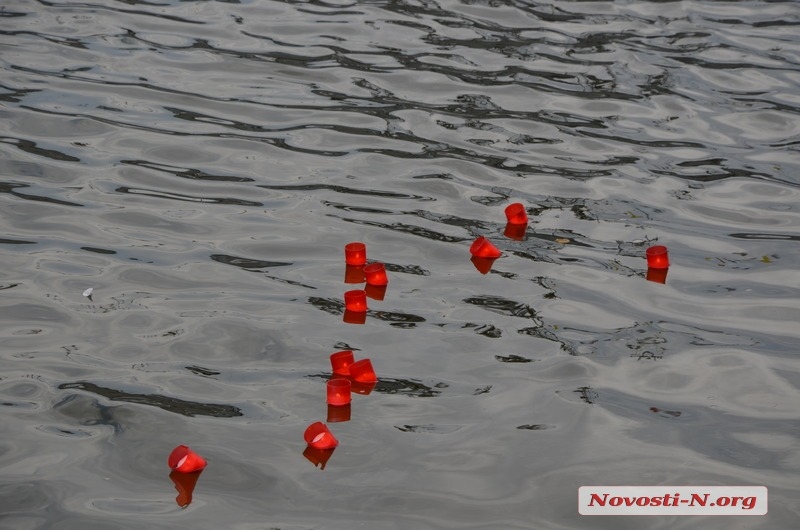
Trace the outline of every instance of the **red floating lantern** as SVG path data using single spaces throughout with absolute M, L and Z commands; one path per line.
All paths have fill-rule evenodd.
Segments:
M 388 279 L 384 264 L 375 262 L 365 266 L 364 268 L 364 272 L 367 284 L 377 286 L 384 286 L 388 284 Z
M 526 224 L 528 221 L 528 217 L 524 205 L 521 203 L 513 203 L 505 208 L 505 214 L 509 223 L 516 224 Z
M 189 473 L 202 470 L 207 464 L 206 460 L 193 451 L 188 447 L 184 445 L 179 445 L 171 452 L 168 458 L 168 464 L 171 469 L 183 473 Z
M 346 266 L 344 282 L 350 284 L 356 284 L 365 282 L 364 265 L 351 265 L 347 264 Z
M 352 290 L 344 292 L 345 309 L 354 312 L 367 312 L 367 307 L 366 294 L 364 290 Z
M 304 433 L 304 439 L 308 445 L 316 449 L 333 449 L 338 445 L 338 441 L 329 430 L 325 424 L 321 422 L 315 422 L 307 427 Z
M 660 269 L 668 268 L 670 266 L 667 247 L 660 245 L 649 247 L 646 251 L 647 264 L 649 268 Z
M 646 275 L 646 280 L 658 283 L 665 284 L 669 268 L 648 268 Z
M 351 382 L 346 379 L 339 378 L 335 379 L 330 379 L 327 383 L 327 404 L 335 406 L 341 406 L 349 404 L 351 401 Z
M 519 240 L 523 240 L 525 236 L 528 227 L 527 223 L 517 224 L 508 222 L 504 230 L 504 235 L 510 239 Z
M 178 505 L 182 508 L 187 507 L 192 501 L 194 488 L 202 471 L 197 471 L 189 473 L 180 472 L 175 470 L 170 473 L 169 477 L 172 481 L 178 494 L 175 500 Z
M 355 361 L 353 350 L 341 350 L 330 355 L 330 359 L 332 367 L 333 374 L 347 376 L 349 375 L 349 366 Z
M 342 422 L 350 421 L 351 417 L 351 405 L 349 402 L 348 404 L 339 406 L 329 404 L 327 410 L 327 420 L 329 423 Z
M 501 252 L 484 236 L 479 236 L 473 243 L 470 248 L 470 252 L 473 256 L 485 258 L 497 258 L 501 256 Z
M 366 264 L 366 245 L 361 242 L 352 242 L 345 245 L 345 254 L 346 264 L 358 266 Z
M 349 369 L 350 371 L 350 377 L 355 381 L 363 383 L 376 383 L 378 379 L 371 362 L 369 359 L 362 359 L 350 365 Z

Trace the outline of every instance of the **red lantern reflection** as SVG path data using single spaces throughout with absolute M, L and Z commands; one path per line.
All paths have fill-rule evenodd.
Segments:
M 320 467 L 321 470 L 324 470 L 327 463 L 334 451 L 334 448 L 326 449 L 321 449 L 315 448 L 309 445 L 306 448 L 303 454 L 304 457 L 314 464 L 315 467 Z
M 184 508 L 191 504 L 193 497 L 193 492 L 202 470 L 188 473 L 173 470 L 170 474 L 169 477 L 172 481 L 178 494 L 175 500 L 178 505 L 182 508 Z
M 487 274 L 491 269 L 497 258 L 484 258 L 472 256 L 471 261 L 477 270 L 482 274 Z
M 506 226 L 504 231 L 504 235 L 509 238 L 515 240 L 523 240 L 526 234 L 528 226 L 527 223 L 520 224 L 516 224 L 509 222 Z
M 646 275 L 646 280 L 658 283 L 665 284 L 669 268 L 648 268 Z

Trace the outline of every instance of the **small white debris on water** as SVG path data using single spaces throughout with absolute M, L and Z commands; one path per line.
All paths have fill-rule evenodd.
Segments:
M 85 297 L 89 297 L 91 296 L 93 292 L 93 287 L 92 289 L 91 287 L 87 289 L 81 294 Z

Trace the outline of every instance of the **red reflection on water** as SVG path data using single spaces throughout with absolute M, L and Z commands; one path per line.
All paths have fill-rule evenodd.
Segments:
M 384 300 L 385 294 L 387 289 L 387 285 L 373 285 L 367 284 L 365 287 L 365 293 L 367 297 L 375 300 L 380 301 Z
M 356 284 L 363 283 L 365 280 L 364 265 L 351 265 L 347 264 L 345 270 L 345 275 L 344 282 L 350 284 Z
M 169 477 L 172 481 L 178 494 L 175 500 L 178 505 L 182 508 L 184 508 L 191 504 L 193 497 L 193 492 L 202 470 L 188 473 L 173 470 L 170 474 Z
M 343 322 L 351 324 L 363 324 L 366 322 L 367 312 L 365 311 L 361 311 L 357 312 L 346 309 L 343 315 Z
M 477 270 L 482 274 L 487 274 L 491 269 L 497 258 L 484 258 L 472 256 L 471 261 Z
M 323 471 L 328 461 L 336 448 L 324 449 L 318 449 L 308 445 L 303 453 L 304 457 L 314 464 L 315 467 L 319 467 Z
M 351 417 L 351 404 L 347 403 L 346 405 L 338 406 L 331 404 L 328 405 L 327 412 L 327 422 L 332 423 L 341 422 L 345 422 L 350 421 Z
M 527 223 L 517 224 L 509 222 L 506 226 L 504 231 L 504 235 L 510 239 L 519 240 L 523 240 L 525 236 L 528 227 Z
M 361 395 L 369 395 L 375 387 L 377 385 L 377 381 L 373 382 L 369 382 L 351 381 L 351 392 Z
M 646 275 L 646 280 L 658 283 L 665 284 L 669 268 L 648 268 Z

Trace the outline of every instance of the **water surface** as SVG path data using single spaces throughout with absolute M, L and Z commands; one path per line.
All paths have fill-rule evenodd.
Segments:
M 791 528 L 800 515 L 800 364 L 797 360 L 800 240 L 800 8 L 796 2 L 250 1 L 16 1 L 1 7 L 0 156 L 0 334 L 0 511 L 2 528 L 436 529 L 441 528 Z M 770 490 L 766 517 L 581 517 L 577 512 L 578 486 L 599 485 L 764 485 Z M 350 421 L 329 424 L 341 443 L 322 470 L 303 456 L 305 426 L 326 418 L 325 389 L 331 352 L 348 348 L 372 359 L 381 380 L 371 394 L 354 396 Z M 344 244 L 364 240 L 370 259 L 387 263 L 391 280 L 383 300 L 371 300 L 365 325 L 343 323 Z M 209 459 L 187 508 L 179 508 L 165 459 L 177 444 L 187 444 Z M 645 248 L 668 245 L 672 263 L 665 284 L 646 281 Z M 469 245 L 484 234 L 504 252 L 485 276 L 469 260 Z M 504 206 L 525 203 L 531 220 L 522 240 L 505 237 Z

